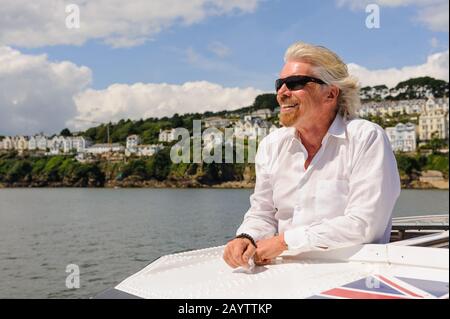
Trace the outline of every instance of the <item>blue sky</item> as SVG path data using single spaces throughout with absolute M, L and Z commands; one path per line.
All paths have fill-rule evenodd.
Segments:
M 279 0 L 261 2 L 254 13 L 236 13 L 231 15 L 210 17 L 199 23 L 189 26 L 176 25 L 167 29 L 156 35 L 153 40 L 142 45 L 130 48 L 113 48 L 96 40 L 90 40 L 82 46 L 50 46 L 34 49 L 22 50 L 30 54 L 47 53 L 51 60 L 69 60 L 79 65 L 88 66 L 94 73 L 92 88 L 103 89 L 113 83 L 162 82 L 181 84 L 187 81 L 205 80 L 228 86 L 252 86 L 264 90 L 271 90 L 273 80 L 282 65 L 282 59 L 285 49 L 294 41 L 300 40 L 326 46 L 335 51 L 347 62 L 353 62 L 371 69 L 396 68 L 424 63 L 428 55 L 436 50 L 430 44 L 431 38 L 437 38 L 442 50 L 448 48 L 448 32 L 433 32 L 414 20 L 417 8 L 413 6 L 393 8 L 380 7 L 380 29 L 369 29 L 364 25 L 367 14 L 364 10 L 352 10 L 345 6 L 339 8 L 335 1 L 317 1 Z M 229 55 L 219 57 L 208 49 L 209 44 L 219 42 L 229 49 Z M 189 50 L 215 66 L 202 66 L 200 60 L 197 64 L 187 59 Z
M 325 0 L 321 1 L 303 0 L 199 0 L 195 2 L 179 0 L 132 0 L 125 2 L 117 0 L 72 1 L 80 5 L 80 29 L 67 29 L 61 25 L 66 17 L 64 0 L 41 0 L 36 8 L 25 0 L 10 1 L 0 0 L 0 84 L 6 92 L 0 99 L 0 111 L 7 115 L 0 122 L 0 133 L 55 131 L 67 125 L 78 126 L 72 119 L 80 118 L 103 121 L 166 115 L 185 112 L 230 109 L 249 105 L 257 94 L 273 91 L 273 83 L 283 63 L 283 55 L 289 45 L 298 40 L 326 46 L 335 51 L 348 63 L 351 73 L 359 77 L 362 85 L 387 84 L 392 87 L 399 81 L 414 76 L 428 75 L 448 80 L 448 0 L 398 0 L 394 2 L 385 0 Z M 365 3 L 378 3 L 380 10 L 380 29 L 367 29 Z

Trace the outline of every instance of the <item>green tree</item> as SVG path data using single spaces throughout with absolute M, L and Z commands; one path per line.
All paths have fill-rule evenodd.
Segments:
M 128 163 L 126 164 L 122 170 L 122 178 L 125 178 L 129 176 L 138 176 L 143 179 L 147 179 L 148 177 L 147 164 L 145 160 L 139 159 L 137 160 L 132 160 Z
M 442 141 L 444 140 L 439 139 L 438 135 L 433 133 L 432 138 L 429 143 L 430 146 L 432 150 L 432 153 L 435 154 L 439 153 L 439 151 L 444 145 L 445 147 L 445 142 Z
M 152 157 L 150 161 L 147 165 L 147 171 L 150 176 L 160 181 L 165 180 L 169 174 L 172 163 L 170 157 L 170 148 L 168 147 L 158 152 Z
M 420 167 L 418 162 L 416 158 L 412 157 L 402 154 L 396 154 L 398 169 L 408 175 L 410 175 L 415 171 L 419 171 Z
M 259 109 L 263 109 L 267 108 L 273 111 L 275 108 L 279 106 L 276 98 L 276 94 L 270 93 L 266 93 L 268 94 L 262 94 L 257 96 L 253 104 L 253 108 L 256 110 Z
M 20 160 L 15 162 L 15 163 L 7 173 L 6 176 L 6 182 L 12 183 L 17 182 L 21 180 L 27 176 L 32 171 L 32 167 L 31 162 L 27 161 Z
M 65 137 L 69 136 L 73 136 L 72 135 L 71 131 L 67 128 L 64 128 L 60 133 L 60 135 Z
M 180 117 L 178 113 L 175 113 L 171 119 L 171 123 L 173 128 L 175 128 L 182 127 L 184 123 L 183 124 L 183 119 Z

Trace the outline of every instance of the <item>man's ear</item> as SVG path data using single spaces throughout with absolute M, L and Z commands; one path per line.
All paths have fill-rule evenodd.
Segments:
M 329 88 L 327 98 L 328 99 L 334 100 L 335 98 L 337 101 L 337 98 L 339 94 L 339 88 L 338 88 L 335 86 L 329 86 Z

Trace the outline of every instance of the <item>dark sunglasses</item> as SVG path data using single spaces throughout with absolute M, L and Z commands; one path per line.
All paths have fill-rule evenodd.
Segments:
M 312 82 L 320 84 L 326 84 L 325 82 L 319 79 L 313 77 L 305 76 L 297 75 L 299 76 L 293 76 L 287 77 L 283 79 L 277 79 L 275 83 L 275 88 L 277 93 L 285 83 L 287 85 L 286 86 L 290 91 L 294 91 L 303 89 L 307 83 Z

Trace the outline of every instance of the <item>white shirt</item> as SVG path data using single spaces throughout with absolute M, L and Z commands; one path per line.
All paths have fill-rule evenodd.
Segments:
M 306 170 L 304 166 L 307 156 L 307 152 L 296 132 L 296 128 L 281 128 L 271 133 L 261 141 L 255 158 L 256 180 L 254 193 L 250 197 L 251 206 L 236 234 L 247 233 L 257 240 L 283 233 L 288 249 L 300 252 L 331 249 L 366 243 L 388 243 L 390 238 L 392 210 L 400 193 L 400 182 L 395 157 L 386 134 L 382 128 L 376 124 L 362 119 L 345 120 L 338 114 L 321 142 L 321 147 Z

